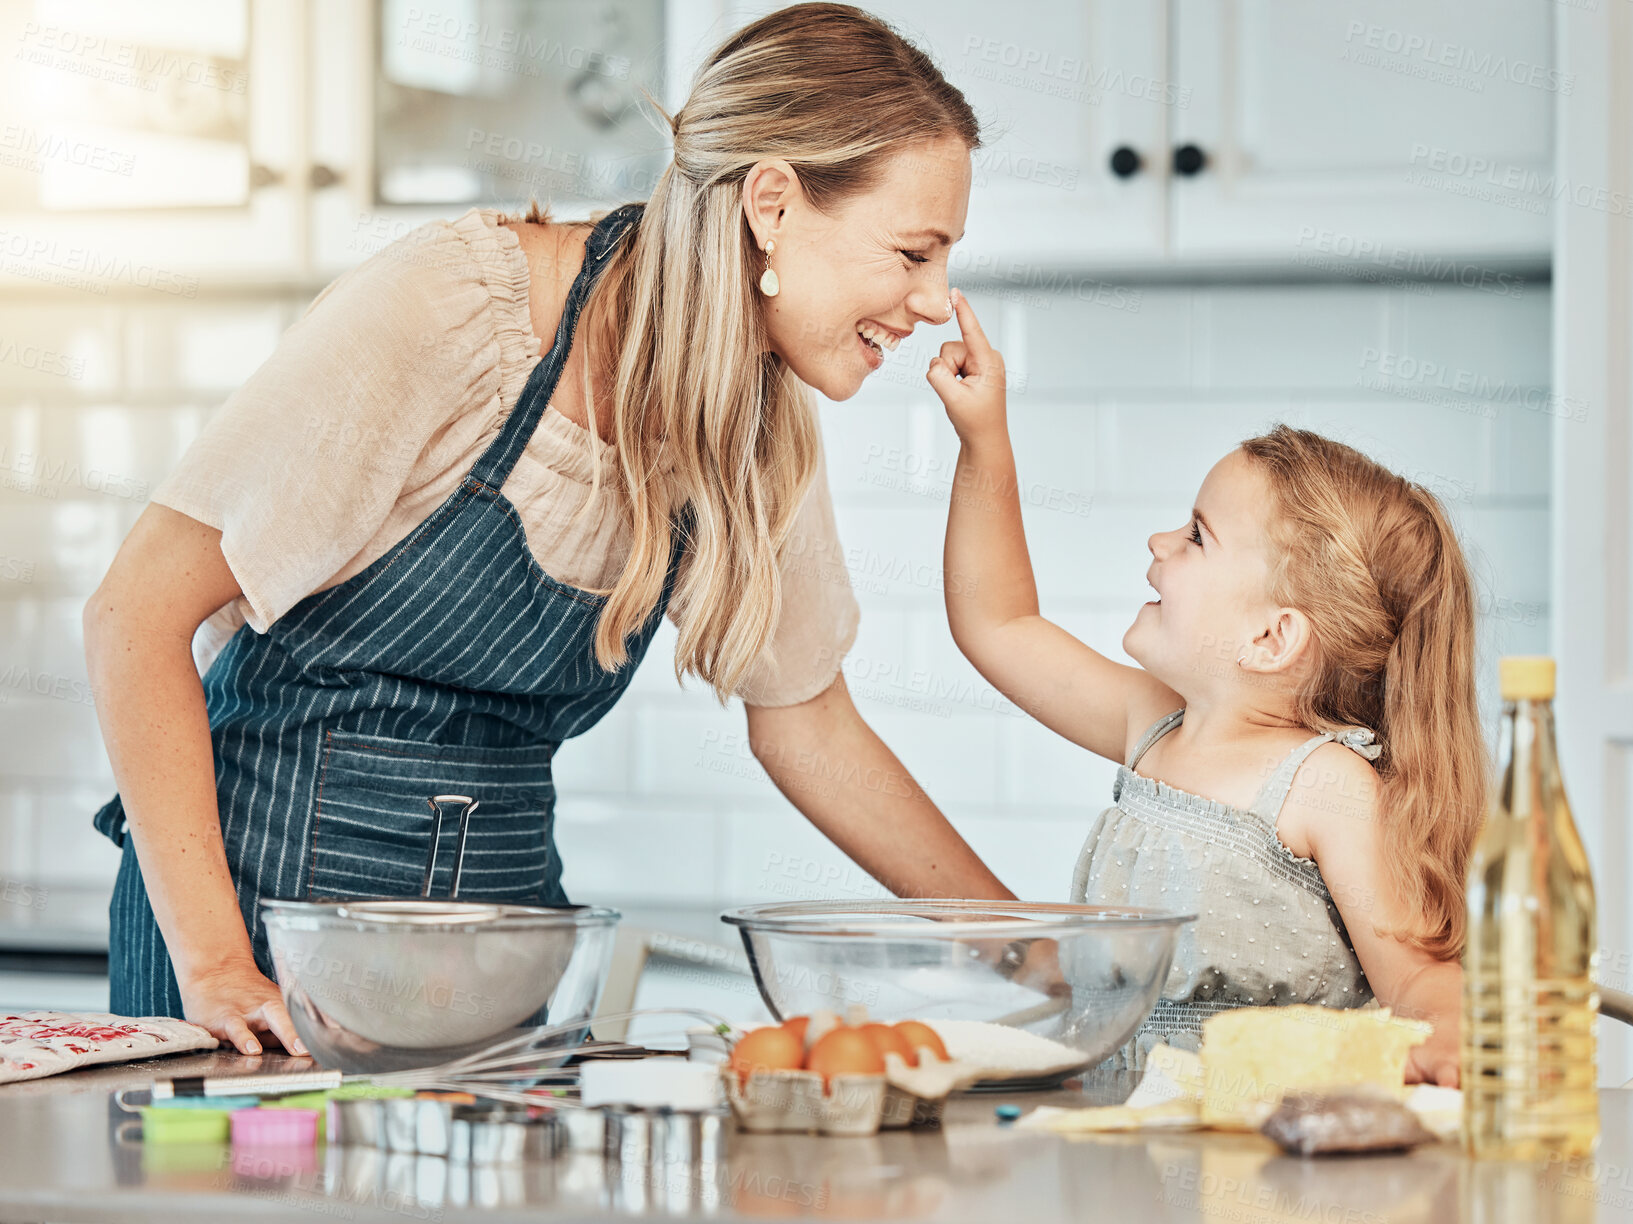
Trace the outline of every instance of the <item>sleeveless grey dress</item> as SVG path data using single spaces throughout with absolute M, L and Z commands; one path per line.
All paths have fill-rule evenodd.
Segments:
M 1341 917 L 1314 860 L 1293 854 L 1277 837 L 1276 819 L 1298 769 L 1317 747 L 1335 739 L 1371 760 L 1379 754 L 1370 729 L 1354 728 L 1317 735 L 1285 757 L 1249 808 L 1243 809 L 1198 796 L 1135 773 L 1137 763 L 1154 742 L 1183 721 L 1183 709 L 1163 717 L 1146 732 L 1116 777 L 1112 805 L 1102 812 L 1089 833 L 1075 869 L 1070 899 L 1075 903 L 1154 907 L 1196 913 L 1199 919 L 1181 929 L 1173 963 L 1156 1008 L 1130 1040 L 1100 1066 L 1105 1070 L 1143 1069 L 1146 1053 L 1158 1043 L 1196 1051 L 1206 1017 L 1236 1006 L 1308 1003 L 1339 1009 L 1371 1004 L 1372 994 Z

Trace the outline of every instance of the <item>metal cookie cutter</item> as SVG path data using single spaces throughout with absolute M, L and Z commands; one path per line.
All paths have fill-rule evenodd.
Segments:
M 722 1193 L 720 1179 L 733 1128 L 730 1113 L 724 1106 L 707 1110 L 677 1110 L 663 1107 L 605 1106 L 598 1110 L 604 1117 L 604 1159 L 613 1208 L 626 1211 L 711 1212 L 720 1209 Z
M 461 804 L 457 838 L 449 892 L 449 899 L 458 897 L 470 818 L 479 805 L 479 801 L 463 795 L 444 794 L 427 798 L 433 813 L 433 824 L 430 835 L 428 854 L 420 897 L 430 898 L 444 818 L 443 804 Z

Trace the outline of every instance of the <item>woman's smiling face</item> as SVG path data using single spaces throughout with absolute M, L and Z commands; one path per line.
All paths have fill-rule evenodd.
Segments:
M 943 136 L 911 146 L 889 161 L 878 183 L 868 192 L 846 198 L 831 215 L 814 209 L 785 161 L 757 163 L 744 181 L 744 208 L 762 253 L 768 238 L 776 239 L 769 266 L 777 273 L 781 287 L 776 297 L 760 297 L 771 345 L 800 379 L 834 401 L 847 400 L 918 323 L 946 322 L 950 246 L 963 236 L 971 181 L 970 149 L 957 136 Z M 871 325 L 884 353 L 864 342 L 859 327 Z

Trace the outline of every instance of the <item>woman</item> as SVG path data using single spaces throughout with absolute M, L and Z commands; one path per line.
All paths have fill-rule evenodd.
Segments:
M 919 323 L 948 319 L 947 252 L 962 232 L 979 125 L 966 102 L 921 53 L 860 9 L 816 3 L 777 12 L 741 30 L 710 56 L 672 125 L 675 155 L 652 196 L 579 227 L 477 210 L 418 230 L 327 286 L 257 374 L 220 409 L 138 521 L 85 610 L 87 657 L 118 793 L 95 820 L 124 850 L 110 913 L 112 1010 L 187 1017 L 249 1054 L 264 1034 L 302 1052 L 275 986 L 256 903 L 261 897 L 418 893 L 430 829 L 429 794 L 450 789 L 476 797 L 461 888 L 468 894 L 564 904 L 551 830 L 555 747 L 594 724 L 620 696 L 664 614 L 679 627 L 675 667 L 744 700 L 753 750 L 788 798 L 863 867 L 899 893 L 1010 897 L 858 715 L 835 668 L 854 636 L 857 611 L 839 556 L 810 390 L 846 400 L 881 359 L 862 331 L 892 348 Z

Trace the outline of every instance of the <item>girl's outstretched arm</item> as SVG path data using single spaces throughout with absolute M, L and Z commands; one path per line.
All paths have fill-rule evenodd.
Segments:
M 951 495 L 944 555 L 944 591 L 949 624 L 955 642 L 979 672 L 1015 704 L 1063 736 L 1111 760 L 1123 760 L 1128 742 L 1130 709 L 1176 708 L 1184 702 L 1145 671 L 1113 662 L 1040 615 L 1035 581 L 1024 535 L 1014 459 L 1007 431 L 1003 358 L 988 341 L 968 301 L 956 290 L 952 291 L 963 340 L 945 343 L 926 376 L 945 406 L 961 442 Z

